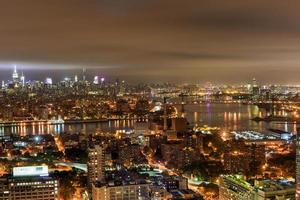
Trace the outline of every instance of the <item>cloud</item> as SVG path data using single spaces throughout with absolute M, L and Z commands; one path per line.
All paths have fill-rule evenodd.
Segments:
M 242 1 L 212 0 L 208 1 L 200 0 L 114 0 L 45 0 L 41 1 L 29 0 L 13 0 L 1 2 L 0 35 L 0 62 L 7 63 L 34 64 L 32 68 L 59 69 L 77 69 L 83 67 L 102 70 L 109 76 L 126 76 L 133 80 L 145 80 L 144 77 L 155 76 L 162 80 L 177 80 L 179 75 L 186 74 L 182 78 L 192 81 L 198 81 L 198 73 L 203 78 L 221 81 L 246 79 L 259 72 L 263 72 L 262 68 L 267 69 L 271 76 L 264 77 L 267 81 L 272 79 L 272 71 L 283 65 L 285 71 L 293 71 L 290 76 L 296 76 L 295 69 L 300 63 L 298 56 L 300 46 L 299 39 L 300 17 L 298 13 L 299 1 L 262 0 Z M 230 73 L 234 75 L 239 70 L 239 77 L 229 77 Z M 275 76 L 284 81 L 291 78 Z M 7 65 L 0 65 L 2 68 Z

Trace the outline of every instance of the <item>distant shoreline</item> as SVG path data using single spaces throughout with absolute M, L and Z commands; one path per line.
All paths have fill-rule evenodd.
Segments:
M 251 119 L 252 121 L 261 122 L 271 122 L 286 123 L 300 123 L 300 120 L 299 119 L 295 119 L 288 117 L 271 116 L 267 117 L 263 117 L 265 118 L 257 117 Z
M 113 118 L 109 119 L 101 119 L 83 120 L 69 120 L 61 121 L 54 122 L 46 120 L 34 120 L 16 121 L 0 121 L 0 125 L 9 126 L 18 125 L 22 124 L 27 125 L 36 124 L 36 125 L 40 124 L 45 125 L 54 125 L 71 124 L 89 123 L 97 123 L 113 121 L 126 120 L 136 120 L 136 118 L 115 119 L 114 119 Z

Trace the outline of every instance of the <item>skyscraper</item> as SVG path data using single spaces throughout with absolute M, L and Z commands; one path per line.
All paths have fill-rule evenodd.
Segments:
M 92 148 L 89 148 L 88 157 L 88 188 L 91 195 L 92 184 L 98 181 L 102 181 L 105 177 L 104 174 L 105 156 L 105 152 L 102 146 L 96 145 Z
M 96 76 L 95 75 L 93 83 L 95 84 L 99 84 L 99 78 L 100 77 Z
M 18 82 L 19 76 L 17 72 L 17 67 L 15 64 L 14 69 L 14 71 L 12 75 L 13 82 L 16 83 Z
M 296 144 L 296 200 L 300 200 L 300 134 L 299 136 L 300 132 L 300 128 L 297 129 Z
M 20 78 L 20 80 L 22 84 L 23 88 L 25 85 L 25 77 L 22 71 L 22 74 Z
M 86 68 L 83 68 L 82 71 L 82 81 L 85 82 L 86 80 Z

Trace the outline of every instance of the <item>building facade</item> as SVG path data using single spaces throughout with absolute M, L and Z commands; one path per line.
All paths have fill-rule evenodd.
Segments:
M 93 184 L 92 191 L 92 199 L 95 200 L 146 200 L 150 199 L 150 193 L 149 184 L 143 183 L 139 183 L 135 181 L 131 182 L 120 182 L 118 183 L 114 182 L 104 183 L 106 184 L 101 183 L 97 183 Z
M 96 145 L 92 148 L 89 148 L 88 155 L 88 164 L 87 162 L 88 170 L 88 189 L 90 194 L 92 190 L 92 185 L 94 182 L 103 180 L 105 177 L 104 171 L 105 159 L 105 151 L 102 146 Z
M 296 137 L 296 200 L 300 200 L 300 138 L 299 133 L 300 129 L 297 130 L 298 133 Z
M 239 175 L 226 175 L 221 176 L 219 188 L 219 200 L 269 200 L 273 199 L 280 200 L 295 200 L 295 183 L 285 180 L 271 180 L 267 179 L 259 180 L 255 180 L 253 184 L 251 184 L 243 179 L 243 177 Z
M 11 176 L 3 177 L 0 180 L 0 200 L 24 200 L 22 199 L 31 200 L 59 200 L 59 185 L 58 180 L 45 174 L 38 174 L 39 169 L 45 166 L 33 166 L 31 167 L 17 167 L 21 173 L 16 173 Z M 46 170 L 48 171 L 48 167 Z

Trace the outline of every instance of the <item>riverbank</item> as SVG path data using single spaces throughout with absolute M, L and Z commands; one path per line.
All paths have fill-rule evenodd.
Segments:
M 89 124 L 93 123 L 97 123 L 113 121 L 132 120 L 137 120 L 137 118 L 105 118 L 101 119 L 97 119 L 79 120 L 33 120 L 15 121 L 0 121 L 0 125 L 5 126 L 10 126 L 17 125 L 21 124 L 26 126 L 27 125 L 37 124 L 46 125 L 52 125 L 71 124 L 83 124 L 87 123 Z

